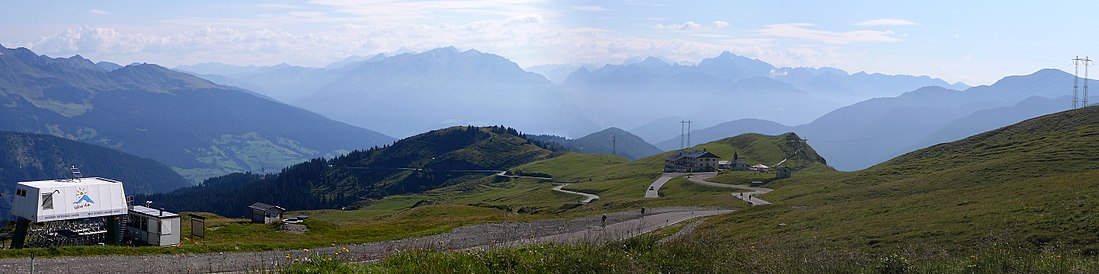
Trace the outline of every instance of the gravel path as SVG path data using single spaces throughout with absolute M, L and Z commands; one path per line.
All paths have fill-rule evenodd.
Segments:
M 725 184 L 706 181 L 708 179 L 717 175 L 716 171 L 707 173 L 697 173 L 688 177 L 688 180 L 700 184 L 713 187 L 732 188 L 747 190 L 750 192 L 732 193 L 732 197 L 746 201 L 753 206 L 758 205 L 768 205 L 772 203 L 758 198 L 758 196 L 773 191 L 773 189 L 757 187 L 752 187 L 737 185 Z
M 133 256 L 98 256 L 43 258 L 35 260 L 35 273 L 198 273 L 221 272 L 258 272 L 278 270 L 296 259 L 330 256 L 340 251 L 338 259 L 358 262 L 376 260 L 398 251 L 419 249 L 442 250 L 482 249 L 497 246 L 512 246 L 532 243 L 553 242 L 597 242 L 630 237 L 689 219 L 731 212 L 727 210 L 693 207 L 646 208 L 647 214 L 642 218 L 640 211 L 621 212 L 609 214 L 606 227 L 602 227 L 600 216 L 569 220 L 560 219 L 513 223 L 498 223 L 466 226 L 455 229 L 448 233 L 418 238 L 325 247 L 306 250 L 293 250 L 275 251 Z M 0 259 L 0 273 L 30 273 L 31 266 L 28 258 Z
M 553 188 L 553 190 L 560 192 L 571 194 L 580 195 L 586 198 L 578 202 L 581 204 L 587 204 L 594 200 L 601 198 L 597 195 L 592 194 L 573 191 L 561 189 L 569 184 L 562 184 Z

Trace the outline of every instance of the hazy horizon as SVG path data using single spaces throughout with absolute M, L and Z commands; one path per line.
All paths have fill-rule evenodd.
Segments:
M 91 59 L 118 63 L 149 62 L 171 67 L 211 62 L 239 65 L 292 65 L 318 67 L 352 56 L 425 50 L 447 46 L 484 51 L 509 58 L 524 68 L 549 64 L 616 64 L 633 57 L 655 56 L 676 63 L 694 63 L 726 51 L 783 67 L 835 67 L 851 72 L 924 75 L 973 86 L 989 84 L 1007 75 L 1022 75 L 1045 67 L 1072 71 L 1071 58 L 1095 48 L 1095 37 L 1080 35 L 1089 29 L 1076 21 L 1099 3 L 1073 3 L 1074 9 L 1052 3 L 1020 3 L 1009 5 L 946 2 L 890 3 L 859 1 L 836 3 L 773 3 L 769 2 L 677 3 L 670 1 L 579 2 L 573 1 L 554 2 L 531 0 L 480 2 L 423 1 L 419 2 L 318 0 L 305 2 L 261 1 L 226 3 L 215 1 L 191 1 L 175 3 L 60 2 L 42 1 L 8 3 L 1 20 L 0 43 L 8 47 L 27 47 L 38 53 L 53 56 L 81 55 Z

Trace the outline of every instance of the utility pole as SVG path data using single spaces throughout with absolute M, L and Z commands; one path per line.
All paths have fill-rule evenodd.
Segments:
M 1083 93 L 1083 102 L 1082 107 L 1087 107 L 1088 105 L 1088 68 L 1089 64 L 1093 61 L 1088 57 L 1086 55 L 1083 61 L 1085 68 L 1084 86 Z
M 686 120 L 688 121 L 682 121 L 682 123 L 687 123 L 687 146 L 684 147 L 685 150 L 687 148 L 685 147 L 690 147 L 690 120 Z
M 686 121 L 682 121 L 680 122 L 681 124 L 681 149 L 682 151 L 685 147 L 685 138 L 684 140 L 685 132 L 685 125 Z
M 1084 60 L 1077 56 L 1072 60 L 1075 66 L 1074 74 L 1073 97 L 1073 102 L 1072 109 L 1078 108 L 1078 100 L 1079 102 L 1078 93 L 1078 86 L 1079 78 L 1078 74 L 1079 70 L 1079 63 Z
M 612 155 L 617 155 L 616 150 L 616 135 L 613 135 L 612 133 Z

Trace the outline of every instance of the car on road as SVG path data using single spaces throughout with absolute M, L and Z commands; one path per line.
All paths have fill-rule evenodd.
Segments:
M 653 186 L 650 186 L 649 190 L 651 190 L 649 191 L 655 190 Z

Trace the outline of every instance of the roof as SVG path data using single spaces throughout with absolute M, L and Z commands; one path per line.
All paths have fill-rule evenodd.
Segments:
M 45 188 L 55 188 L 68 187 L 80 185 L 92 185 L 115 184 L 121 184 L 121 182 L 114 180 L 98 177 L 87 177 L 89 178 L 69 179 L 60 179 L 24 182 L 19 182 L 18 184 L 40 189 Z
M 763 164 L 757 164 L 752 166 L 754 168 L 765 168 L 763 169 L 769 168 L 769 167 Z
M 131 213 L 138 213 L 144 215 L 155 217 L 164 218 L 177 218 L 181 216 L 175 213 L 147 207 L 143 206 L 136 205 L 129 209 Z
M 679 151 L 670 156 L 665 159 L 668 160 L 678 160 L 684 158 L 721 158 L 714 154 L 707 151 L 701 150 L 695 150 L 693 151 Z
M 274 209 L 281 211 L 285 211 L 285 209 L 279 206 L 266 204 L 264 203 L 257 202 L 249 206 L 249 208 L 255 209 L 263 211 L 268 211 Z

